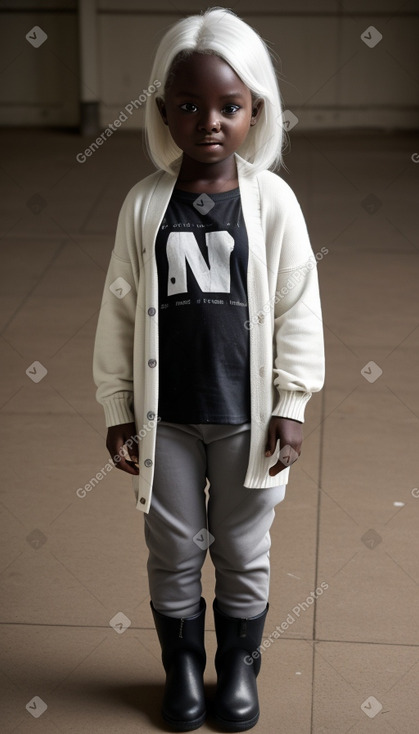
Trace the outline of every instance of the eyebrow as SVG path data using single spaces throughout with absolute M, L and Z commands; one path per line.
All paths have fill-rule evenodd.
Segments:
M 189 96 L 197 98 L 202 98 L 203 95 L 198 94 L 189 90 L 182 90 L 184 91 L 180 91 L 175 94 L 176 97 L 181 96 Z M 227 94 L 223 95 L 220 96 L 221 99 L 225 99 L 233 97 L 236 98 L 244 98 L 244 96 L 241 92 L 235 91 L 234 91 Z

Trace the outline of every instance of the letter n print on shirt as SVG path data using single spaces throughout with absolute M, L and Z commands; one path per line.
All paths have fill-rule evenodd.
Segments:
M 197 240 L 192 232 L 170 232 L 167 242 L 168 274 L 168 296 L 187 292 L 187 262 L 202 292 L 230 292 L 230 255 L 234 248 L 234 238 L 226 231 L 215 231 L 204 234 L 208 251 L 209 268 L 199 248 Z

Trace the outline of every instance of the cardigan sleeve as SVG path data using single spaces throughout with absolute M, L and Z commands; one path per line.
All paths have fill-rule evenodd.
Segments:
M 133 350 L 137 286 L 132 254 L 135 250 L 134 218 L 133 213 L 132 196 L 128 195 L 124 202 L 119 215 L 114 246 L 111 256 L 106 277 L 98 320 L 93 353 L 93 378 L 97 387 L 96 398 L 104 409 L 106 426 L 110 426 L 134 421 L 133 392 Z
M 317 262 L 311 247 L 304 217 L 299 204 L 293 192 L 289 190 L 279 266 L 274 309 L 274 385 L 278 393 L 278 398 L 272 412 L 276 416 L 291 418 L 304 423 L 305 407 L 312 394 L 320 390 L 324 384 L 325 362 L 322 317 L 317 268 Z

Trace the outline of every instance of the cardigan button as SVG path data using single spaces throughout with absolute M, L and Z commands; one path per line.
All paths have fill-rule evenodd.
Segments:
M 143 497 L 140 498 L 140 503 L 143 504 L 147 503 L 146 502 L 146 499 Z
M 150 420 L 154 420 L 155 417 L 155 413 L 151 411 L 150 410 L 147 414 L 147 419 Z
M 156 367 L 157 363 L 158 362 L 154 359 L 150 359 L 149 361 L 148 359 L 148 365 L 151 369 L 152 368 Z
M 147 467 L 151 467 L 153 463 L 151 459 L 147 459 L 144 461 L 144 465 Z
M 156 309 L 154 307 L 150 307 L 147 312 L 149 316 L 154 316 L 156 313 Z

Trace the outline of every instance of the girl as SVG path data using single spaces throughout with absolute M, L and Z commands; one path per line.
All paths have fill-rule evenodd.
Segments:
M 149 153 L 158 170 L 131 188 L 121 209 L 98 322 L 94 354 L 94 378 L 108 427 L 107 448 L 119 468 L 133 476 L 138 510 L 144 511 L 151 607 L 161 647 L 166 679 L 162 715 L 176 731 L 197 729 L 207 717 L 202 674 L 205 666 L 204 629 L 205 601 L 201 596 L 201 569 L 208 549 L 215 568 L 214 616 L 218 647 L 215 660 L 217 679 L 213 716 L 224 731 L 242 731 L 253 727 L 260 716 L 256 680 L 260 666 L 259 648 L 268 609 L 270 529 L 276 505 L 284 499 L 290 464 L 300 455 L 305 404 L 324 381 L 323 335 L 316 265 L 301 209 L 290 187 L 271 170 L 281 163 L 282 132 L 280 95 L 269 50 L 257 33 L 228 9 L 215 8 L 177 22 L 164 36 L 157 51 L 149 88 L 159 90 L 146 101 L 146 138 Z

